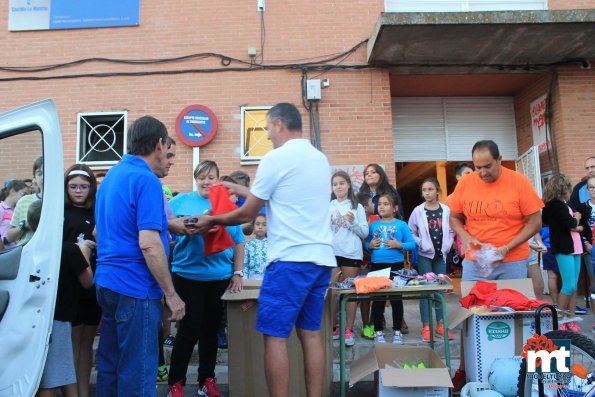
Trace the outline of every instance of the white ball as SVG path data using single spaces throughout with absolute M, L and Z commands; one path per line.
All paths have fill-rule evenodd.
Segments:
M 497 359 L 492 363 L 488 377 L 488 381 L 492 389 L 496 391 L 505 397 L 516 397 L 518 392 L 517 385 L 520 368 L 520 358 L 514 358 L 501 359 Z

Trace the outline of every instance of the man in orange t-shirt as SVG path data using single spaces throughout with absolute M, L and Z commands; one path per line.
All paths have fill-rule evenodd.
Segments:
M 466 255 L 463 264 L 463 280 L 473 280 L 526 278 L 529 253 L 528 239 L 537 233 L 541 227 L 541 217 L 540 213 L 543 203 L 528 179 L 521 174 L 503 167 L 497 144 L 490 140 L 477 142 L 472 149 L 472 158 L 476 171 L 459 181 L 453 193 L 446 201 L 451 210 L 451 228 L 462 238 L 462 248 Z M 491 243 L 504 258 L 488 277 L 480 275 L 473 257 L 467 252 L 472 244 Z
M 541 229 L 541 209 L 544 205 L 528 179 L 520 173 L 502 167 L 498 145 L 490 140 L 482 140 L 475 143 L 472 150 L 472 159 L 476 170 L 459 181 L 453 193 L 445 200 L 451 211 L 450 226 L 462 240 L 462 250 L 465 254 L 462 277 L 466 281 L 526 278 L 529 258 L 529 246 L 527 241 Z M 503 261 L 499 263 L 487 277 L 481 274 L 477 263 L 468 251 L 471 246 L 482 243 L 491 243 L 503 257 Z M 454 392 L 459 392 L 467 380 L 464 369 L 465 365 L 463 343 L 461 343 L 460 366 L 453 378 Z

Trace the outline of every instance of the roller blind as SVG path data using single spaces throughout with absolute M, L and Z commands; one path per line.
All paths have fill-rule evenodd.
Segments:
M 452 97 L 414 98 L 401 97 L 392 99 L 394 155 L 396 161 L 462 161 L 470 159 L 472 146 L 477 140 L 492 139 L 497 143 L 504 160 L 516 160 L 518 156 L 513 101 L 513 97 Z

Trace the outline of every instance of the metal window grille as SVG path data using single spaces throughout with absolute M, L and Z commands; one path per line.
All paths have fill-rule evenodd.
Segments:
M 111 166 L 120 161 L 126 152 L 127 138 L 127 112 L 111 112 L 107 113 L 79 113 L 77 119 L 77 162 L 83 163 L 95 168 L 103 168 Z

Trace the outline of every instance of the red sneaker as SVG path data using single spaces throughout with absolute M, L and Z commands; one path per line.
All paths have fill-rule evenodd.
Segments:
M 459 394 L 461 390 L 466 383 L 467 383 L 465 370 L 461 369 L 458 369 L 455 373 L 455 374 L 452 380 L 453 386 L 453 393 Z
M 567 329 L 570 331 L 581 334 L 581 328 L 574 322 L 570 322 L 566 324 Z
M 444 327 L 443 323 L 441 323 L 437 325 L 436 329 L 436 333 L 439 337 L 443 338 L 444 334 Z M 448 339 L 453 341 L 454 337 L 453 333 L 449 330 L 448 331 Z
M 422 329 L 422 340 L 429 343 L 430 341 L 430 330 L 429 325 L 425 325 Z
M 198 392 L 197 392 L 199 396 L 212 397 L 221 397 L 221 392 L 217 389 L 216 384 L 216 378 L 206 378 L 202 386 L 200 387 L 199 388 Z
M 169 390 L 167 396 L 168 397 L 185 397 L 183 382 L 184 381 L 178 381 L 173 385 L 169 386 Z

